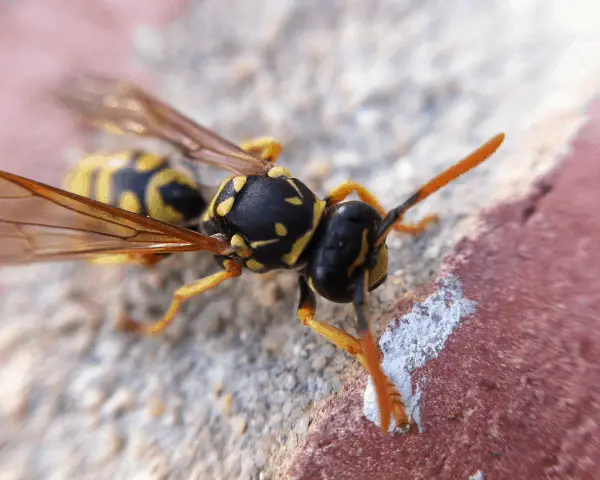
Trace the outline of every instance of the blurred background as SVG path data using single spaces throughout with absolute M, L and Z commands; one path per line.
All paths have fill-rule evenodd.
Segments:
M 508 139 L 495 157 L 409 213 L 413 220 L 435 211 L 444 221 L 419 239 L 391 238 L 391 280 L 373 296 L 371 311 L 375 320 L 390 312 L 397 298 L 434 278 L 443 258 L 461 237 L 473 233 L 479 211 L 524 194 L 534 180 L 555 166 L 600 86 L 600 8 L 592 1 L 370 1 L 265 0 L 128 1 L 20 0 L 0 4 L 0 168 L 58 186 L 64 173 L 92 144 L 73 119 L 53 102 L 51 92 L 65 75 L 92 70 L 137 80 L 194 119 L 237 143 L 258 135 L 276 136 L 284 146 L 282 163 L 322 195 L 347 178 L 364 183 L 389 207 L 399 204 L 420 185 L 498 132 L 505 131 Z M 215 269 L 210 257 L 186 253 L 152 270 L 67 263 L 2 269 L 0 280 L 0 478 L 277 478 L 308 429 L 311 405 L 323 401 L 361 371 L 352 360 L 302 327 L 295 317 L 296 286 L 293 274 L 242 278 L 190 303 L 164 338 L 140 339 L 114 330 L 116 311 L 124 304 L 141 318 L 156 318 L 164 311 L 175 288 Z M 320 302 L 319 317 L 353 331 L 352 308 Z M 202 172 L 202 183 L 218 184 L 219 172 Z

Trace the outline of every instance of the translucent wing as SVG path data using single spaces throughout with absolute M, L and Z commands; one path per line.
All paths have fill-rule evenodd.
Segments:
M 57 90 L 56 96 L 63 105 L 79 114 L 83 120 L 98 128 L 116 134 L 131 133 L 143 136 L 150 136 L 166 140 L 181 150 L 189 158 L 229 170 L 242 175 L 264 175 L 273 165 L 246 152 L 234 144 L 188 118 L 137 85 L 120 79 L 99 75 L 88 75 L 68 78 Z
M 5 172 L 0 171 L 0 265 L 28 263 L 102 254 L 125 253 L 166 253 L 182 251 L 207 251 L 217 254 L 226 252 L 229 246 L 227 242 L 122 210 L 90 199 Z

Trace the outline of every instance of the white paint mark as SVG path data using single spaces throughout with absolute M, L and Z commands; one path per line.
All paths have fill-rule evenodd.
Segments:
M 468 480 L 484 480 L 484 475 L 482 471 L 480 470 L 479 469 L 476 473 L 470 476 L 469 476 Z
M 430 360 L 438 356 L 455 327 L 459 324 L 462 318 L 474 313 L 476 303 L 465 298 L 459 281 L 455 276 L 450 275 L 438 281 L 439 290 L 427 298 L 424 302 L 416 304 L 411 312 L 392 321 L 380 339 L 379 344 L 384 354 L 382 368 L 384 372 L 396 386 L 408 410 L 410 416 L 422 433 L 423 429 L 419 403 L 426 379 L 422 377 L 413 393 L 411 373 L 417 368 L 421 368 Z M 364 393 L 364 416 L 379 426 L 379 412 L 377 400 L 371 377 Z M 392 418 L 390 432 L 396 429 Z

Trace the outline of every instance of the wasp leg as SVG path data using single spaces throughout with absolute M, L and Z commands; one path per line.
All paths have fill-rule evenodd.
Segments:
M 193 284 L 181 286 L 174 294 L 172 302 L 165 316 L 160 320 L 150 324 L 141 323 L 132 319 L 125 313 L 120 320 L 120 326 L 123 330 L 139 332 L 148 335 L 159 334 L 168 327 L 179 310 L 183 302 L 208 290 L 228 279 L 240 276 L 242 271 L 242 267 L 239 263 L 228 259 L 224 261 L 224 270 L 216 273 L 204 278 Z
M 351 181 L 346 181 L 333 189 L 326 199 L 327 206 L 332 206 L 342 201 L 354 192 L 358 195 L 361 200 L 378 210 L 381 215 L 385 217 L 387 213 L 372 193 L 362 185 Z M 430 224 L 439 221 L 438 215 L 428 215 L 416 224 L 401 223 L 403 217 L 400 217 L 394 225 L 393 229 L 400 232 L 416 236 L 422 233 Z
M 166 258 L 169 255 L 161 254 L 114 254 L 95 257 L 89 261 L 96 264 L 104 265 L 127 264 L 135 264 L 147 267 L 151 267 L 155 265 Z
M 132 261 L 146 267 L 152 267 L 161 261 L 168 257 L 168 254 L 141 254 L 137 255 L 131 255 Z
M 302 323 L 338 347 L 355 356 L 371 375 L 378 395 L 382 429 L 386 434 L 389 426 L 390 411 L 393 416 L 397 426 L 403 430 L 407 430 L 411 425 L 403 402 L 396 388 L 383 372 L 377 360 L 376 347 L 370 334 L 366 329 L 367 335 L 359 339 L 338 328 L 315 319 L 316 305 L 315 296 L 304 278 L 299 277 L 300 297 L 298 307 L 298 315 Z
M 281 144 L 271 137 L 260 137 L 241 144 L 241 148 L 245 151 L 252 154 L 258 154 L 261 159 L 269 162 L 276 163 L 279 156 L 281 154 L 282 148 Z

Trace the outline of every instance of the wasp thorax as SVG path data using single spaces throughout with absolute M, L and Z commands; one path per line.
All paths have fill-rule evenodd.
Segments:
M 327 210 L 319 228 L 305 271 L 309 283 L 314 291 L 321 296 L 337 303 L 346 303 L 353 300 L 354 288 L 358 274 L 366 268 L 370 270 L 369 281 L 370 291 L 384 280 L 387 273 L 387 250 L 385 246 L 375 249 L 374 245 L 378 228 L 383 218 L 376 209 L 366 203 L 358 201 L 350 201 L 335 205 Z

